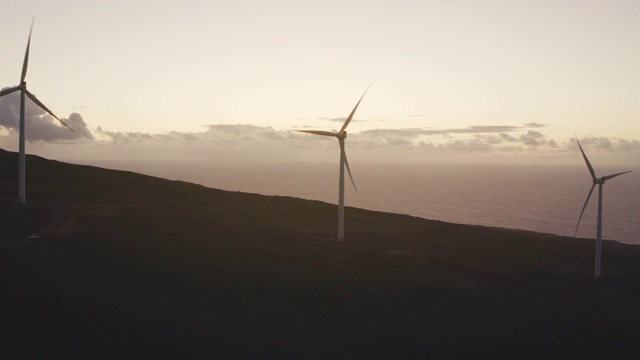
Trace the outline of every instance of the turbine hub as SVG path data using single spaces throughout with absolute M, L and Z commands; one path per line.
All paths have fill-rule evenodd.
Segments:
M 336 137 L 344 139 L 348 138 L 347 137 L 347 132 L 345 131 L 341 131 L 343 132 L 338 132 L 336 135 Z

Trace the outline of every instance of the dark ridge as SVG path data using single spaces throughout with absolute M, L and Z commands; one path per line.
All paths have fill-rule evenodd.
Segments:
M 2 337 L 1 358 L 295 358 L 349 359 L 498 358 L 629 359 L 637 355 L 640 323 L 640 247 L 606 241 L 603 250 L 603 279 L 593 281 L 593 240 L 567 238 L 547 234 L 444 223 L 408 216 L 348 208 L 346 212 L 346 243 L 334 243 L 337 212 L 335 205 L 292 198 L 222 191 L 188 183 L 95 167 L 75 165 L 27 156 L 27 205 L 17 204 L 17 154 L 0 150 L 0 304 Z

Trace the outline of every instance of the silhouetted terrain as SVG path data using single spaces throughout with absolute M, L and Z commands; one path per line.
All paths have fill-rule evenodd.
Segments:
M 196 357 L 243 358 L 577 358 L 632 358 L 637 355 L 640 332 L 640 247 L 604 242 L 602 280 L 592 280 L 594 241 L 527 232 L 451 224 L 406 216 L 348 208 L 346 212 L 346 243 L 334 243 L 337 206 L 314 201 L 224 191 L 127 172 L 66 164 L 29 155 L 27 159 L 27 205 L 17 204 L 17 154 L 0 150 L 0 209 L 2 236 L 0 243 L 0 284 L 1 338 L 0 355 L 43 358 L 108 358 L 144 356 L 156 358 Z

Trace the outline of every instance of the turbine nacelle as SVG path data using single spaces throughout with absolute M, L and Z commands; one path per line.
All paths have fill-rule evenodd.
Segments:
M 604 184 L 606 180 L 605 177 L 601 177 L 603 178 L 597 178 L 593 179 L 593 183 L 596 184 Z
M 335 136 L 340 139 L 346 139 L 347 137 L 347 133 L 346 131 L 343 131 L 336 133 Z

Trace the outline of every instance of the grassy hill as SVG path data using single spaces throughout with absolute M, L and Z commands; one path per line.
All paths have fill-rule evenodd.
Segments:
M 592 280 L 594 241 L 520 231 L 451 224 L 407 216 L 348 208 L 346 212 L 346 243 L 334 243 L 337 212 L 336 205 L 285 197 L 229 192 L 127 172 L 61 163 L 33 156 L 27 157 L 27 205 L 17 204 L 17 154 L 0 150 L 0 329 L 2 357 L 71 358 L 115 358 L 141 356 L 156 358 L 388 358 L 631 358 L 637 353 L 640 336 L 640 247 L 604 242 L 602 280 Z

